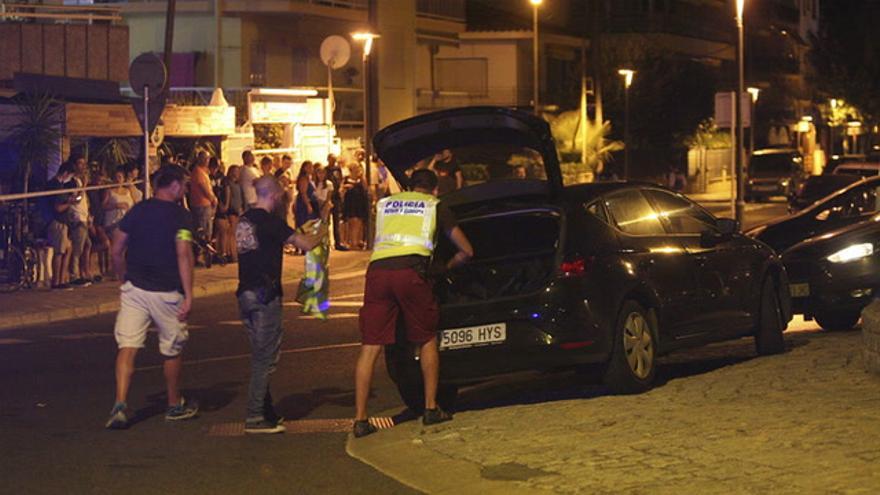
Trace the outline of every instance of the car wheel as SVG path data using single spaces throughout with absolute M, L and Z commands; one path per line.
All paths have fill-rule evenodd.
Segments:
M 603 377 L 603 383 L 613 394 L 629 394 L 642 392 L 650 388 L 656 372 L 656 335 L 647 311 L 635 301 L 626 301 L 621 308 L 613 334 L 612 352 Z
M 394 383 L 403 402 L 410 411 L 417 415 L 423 414 L 425 401 L 423 380 L 419 361 L 415 359 L 409 346 L 393 344 L 385 346 L 385 362 L 388 373 Z M 437 402 L 440 407 L 447 411 L 454 411 L 458 390 L 457 386 L 442 383 L 438 385 Z
M 860 311 L 852 310 L 847 311 L 833 310 L 818 313 L 815 318 L 817 322 L 824 330 L 831 331 L 838 331 L 849 330 L 855 327 L 861 316 Z
M 756 350 L 759 355 L 769 355 L 782 353 L 785 348 L 783 334 L 784 326 L 778 294 L 772 277 L 766 277 L 762 286 L 758 325 L 755 334 L 755 340 Z

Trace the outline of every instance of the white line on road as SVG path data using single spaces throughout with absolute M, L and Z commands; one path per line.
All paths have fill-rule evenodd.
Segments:
M 331 297 L 330 304 L 330 308 L 337 307 L 361 307 L 364 303 L 357 301 L 334 301 Z M 300 303 L 291 301 L 284 303 L 284 306 L 292 306 L 299 307 L 303 306 Z
M 279 354 L 293 354 L 322 351 L 326 350 L 343 349 L 357 347 L 361 345 L 358 341 L 353 343 L 336 344 L 283 350 Z M 188 361 L 184 361 L 184 365 L 195 365 L 211 363 L 251 358 L 251 353 L 228 356 L 224 356 Z M 162 369 L 163 365 L 155 365 L 135 368 L 136 371 L 145 371 Z

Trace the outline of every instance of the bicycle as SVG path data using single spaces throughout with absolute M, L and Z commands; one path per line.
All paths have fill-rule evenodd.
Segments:
M 10 205 L 0 205 L 0 214 L 2 218 L 0 225 L 0 292 L 6 293 L 16 291 L 22 288 L 32 288 L 36 285 L 39 267 L 39 255 L 30 238 L 25 207 L 21 204 L 14 204 Z

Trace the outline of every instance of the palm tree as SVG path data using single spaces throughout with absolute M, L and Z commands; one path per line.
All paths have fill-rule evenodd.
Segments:
M 557 148 L 563 158 L 563 162 L 575 162 L 571 174 L 582 174 L 589 171 L 595 174 L 601 173 L 607 163 L 611 161 L 613 153 L 623 149 L 623 142 L 606 139 L 611 132 L 611 123 L 607 121 L 601 124 L 588 119 L 582 123 L 579 111 L 567 111 L 550 120 L 551 131 L 557 144 Z M 581 131 L 581 125 L 587 125 L 585 143 Z M 581 157 L 582 150 L 586 160 L 582 162 Z M 572 158 L 568 161 L 564 158 Z
M 19 167 L 17 172 L 22 181 L 22 190 L 25 194 L 29 191 L 31 178 L 36 174 L 44 181 L 47 179 L 48 165 L 53 156 L 58 152 L 61 138 L 62 106 L 51 95 L 45 94 L 25 94 L 17 97 L 17 104 L 19 111 L 19 120 L 13 127 L 13 136 L 18 147 L 19 161 Z

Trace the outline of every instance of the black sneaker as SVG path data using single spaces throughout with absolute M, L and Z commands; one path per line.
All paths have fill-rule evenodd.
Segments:
M 165 421 L 177 421 L 189 419 L 195 417 L 198 413 L 198 404 L 194 401 L 189 401 L 181 397 L 180 401 L 177 405 L 171 406 L 167 409 L 165 416 Z
M 92 283 L 91 281 L 83 278 L 79 278 L 71 282 L 70 283 L 71 286 L 78 287 L 87 287 L 91 285 Z
M 367 420 L 355 420 L 353 426 L 353 434 L 355 438 L 360 438 L 374 433 L 379 430 Z
M 453 419 L 452 413 L 449 413 L 438 407 L 434 409 L 425 409 L 423 417 L 423 424 L 427 426 L 441 423 L 449 421 Z
M 276 421 L 271 421 L 264 419 L 254 421 L 246 420 L 244 430 L 246 434 L 277 434 L 284 433 L 286 429 L 283 423 L 283 418 L 278 417 Z

